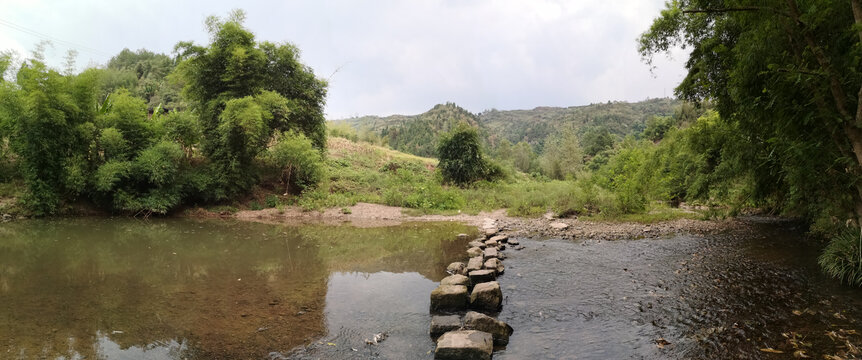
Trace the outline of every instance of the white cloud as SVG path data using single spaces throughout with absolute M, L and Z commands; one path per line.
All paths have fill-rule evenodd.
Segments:
M 655 78 L 636 52 L 636 39 L 663 7 L 663 0 L 581 1 L 532 0 L 468 1 L 438 0 L 397 1 L 312 0 L 292 2 L 245 1 L 240 5 L 248 12 L 247 26 L 263 40 L 293 42 L 303 50 L 303 60 L 325 79 L 339 69 L 331 78 L 327 110 L 329 118 L 365 114 L 419 113 L 439 102 L 453 101 L 475 112 L 490 108 L 507 109 L 574 105 L 611 100 L 637 100 L 668 95 L 683 76 L 682 53 L 672 62 L 660 58 Z M 9 3 L 0 18 L 113 55 L 124 47 L 170 52 L 177 40 L 207 41 L 202 24 L 205 15 L 225 15 L 234 5 L 227 1 L 191 2 L 163 1 L 112 3 L 84 0 L 73 2 Z M 0 34 L 0 47 L 30 48 L 35 39 L 6 28 Z M 104 63 L 108 57 L 81 52 L 82 56 Z

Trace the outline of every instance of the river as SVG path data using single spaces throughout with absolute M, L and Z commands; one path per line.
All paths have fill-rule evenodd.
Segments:
M 126 219 L 27 220 L 0 225 L 0 358 L 103 359 L 349 359 L 353 358 L 432 359 L 434 344 L 428 336 L 429 293 L 445 275 L 446 264 L 465 259 L 466 241 L 456 240 L 456 233 L 477 233 L 474 228 L 454 223 L 408 223 L 398 226 L 363 228 L 346 225 L 277 225 L 221 220 L 159 219 L 148 221 Z M 753 233 L 609 241 L 544 239 L 520 239 L 525 250 L 507 250 L 506 273 L 500 279 L 505 299 L 500 318 L 516 329 L 508 346 L 494 352 L 497 359 L 553 358 L 560 359 L 720 359 L 757 358 L 836 355 L 847 359 L 861 343 L 862 291 L 836 283 L 821 274 L 815 262 L 820 246 L 802 236 L 793 223 L 751 218 Z M 389 336 L 375 346 L 365 342 L 379 332 Z

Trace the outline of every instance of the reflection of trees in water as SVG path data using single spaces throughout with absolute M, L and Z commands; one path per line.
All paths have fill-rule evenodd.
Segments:
M 110 223 L 99 221 L 73 221 L 45 226 L 21 223 L 12 244 L 2 243 L 2 282 L 8 284 L 0 296 L 0 335 L 7 350 L 25 357 L 43 356 L 52 357 L 77 354 L 95 358 L 100 350 L 95 345 L 100 331 L 123 348 L 157 343 L 174 338 L 188 339 L 193 352 L 203 357 L 261 357 L 273 350 L 286 350 L 324 333 L 323 308 L 328 272 L 316 255 L 316 248 L 300 239 L 274 232 L 270 225 L 176 222 L 150 224 L 116 220 Z
M 124 348 L 160 344 L 169 339 L 187 340 L 192 354 L 204 358 L 233 358 L 264 357 L 271 351 L 285 351 L 325 335 L 324 307 L 329 271 L 415 271 L 435 280 L 442 277 L 447 260 L 461 256 L 464 244 L 453 240 L 455 234 L 466 227 L 454 224 L 391 227 L 371 229 L 316 226 L 290 227 L 219 221 L 168 220 L 152 222 L 92 219 L 13 223 L 3 231 L 12 234 L 0 241 L 0 339 L 0 351 L 28 356 L 56 357 L 78 354 L 88 358 L 101 355 L 97 345 L 99 333 Z

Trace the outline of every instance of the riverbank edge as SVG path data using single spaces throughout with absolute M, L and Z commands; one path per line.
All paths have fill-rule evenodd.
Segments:
M 213 212 L 200 208 L 178 214 L 179 217 L 198 218 L 225 218 L 256 222 L 282 224 L 306 224 L 310 223 L 339 224 L 347 223 L 359 227 L 372 227 L 391 226 L 409 222 L 431 222 L 452 221 L 464 223 L 481 229 L 484 223 L 490 219 L 495 221 L 500 230 L 517 237 L 578 239 L 583 238 L 606 240 L 641 238 L 657 238 L 682 233 L 704 235 L 729 232 L 747 229 L 751 225 L 735 218 L 720 220 L 698 220 L 683 218 L 646 224 L 633 222 L 618 222 L 582 220 L 578 218 L 556 218 L 548 214 L 539 218 L 528 218 L 508 216 L 504 209 L 475 214 L 435 215 L 408 215 L 405 208 L 366 203 L 358 203 L 354 206 L 343 208 L 332 208 L 319 211 L 305 211 L 298 207 L 287 207 L 280 209 L 246 210 L 230 213 Z

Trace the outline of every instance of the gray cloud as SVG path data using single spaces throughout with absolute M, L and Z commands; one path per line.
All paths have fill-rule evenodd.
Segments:
M 320 76 L 331 80 L 326 112 L 330 118 L 369 114 L 419 113 L 440 102 L 453 101 L 474 112 L 492 108 L 515 109 L 543 106 L 567 106 L 614 100 L 634 101 L 671 95 L 673 87 L 682 79 L 684 53 L 678 51 L 674 59 L 657 59 L 658 70 L 652 74 L 636 52 L 636 39 L 663 7 L 663 0 L 573 1 L 532 0 L 466 1 L 295 1 L 285 2 L 245 1 L 240 6 L 229 1 L 183 2 L 177 1 L 119 2 L 88 1 L 60 2 L 14 0 L 6 3 L 0 19 L 99 51 L 80 51 L 79 64 L 102 63 L 125 47 L 170 52 L 178 40 L 208 41 L 202 22 L 207 15 L 223 15 L 237 5 L 248 11 L 247 25 L 261 40 L 294 42 L 303 52 L 303 60 Z M 0 49 L 31 50 L 39 38 L 3 26 L 0 32 Z M 51 65 L 59 66 L 67 47 L 59 43 L 48 53 Z

